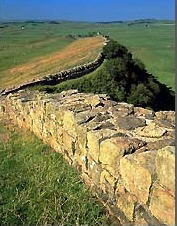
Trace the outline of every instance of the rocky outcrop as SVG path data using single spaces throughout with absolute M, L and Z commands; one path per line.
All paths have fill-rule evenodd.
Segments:
M 37 85 L 54 85 L 62 82 L 67 80 L 77 78 L 90 73 L 97 69 L 103 62 L 104 60 L 104 56 L 102 52 L 100 53 L 99 53 L 96 59 L 92 62 L 90 62 L 86 64 L 77 66 L 73 68 L 61 71 L 58 73 L 54 74 L 50 74 L 45 76 L 41 78 L 33 79 L 32 81 L 28 81 L 24 83 L 17 86 L 16 86 L 2 90 L 0 90 L 0 95 L 7 95 L 10 93 L 14 93 L 20 90 L 31 87 Z M 109 40 L 107 36 L 103 36 L 104 40 L 105 40 L 103 45 L 108 45 L 106 44 L 110 41 Z
M 0 113 L 1 117 L 9 117 L 21 127 L 29 128 L 34 133 L 58 152 L 62 153 L 65 159 L 72 165 L 77 168 L 86 184 L 88 184 L 108 209 L 119 221 L 123 225 L 152 225 L 174 225 L 174 221 L 175 199 L 174 201 L 175 183 L 174 172 L 175 166 L 174 127 L 175 113 L 171 111 L 165 112 L 157 112 L 133 106 L 132 104 L 112 102 L 109 97 L 105 95 L 98 95 L 79 93 L 75 90 L 70 90 L 55 95 L 43 94 L 38 92 L 22 91 L 0 98 L 1 108 Z

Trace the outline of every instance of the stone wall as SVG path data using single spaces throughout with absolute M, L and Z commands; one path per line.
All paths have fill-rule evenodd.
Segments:
M 36 92 L 22 91 L 0 98 L 0 116 L 10 118 L 21 127 L 29 128 L 34 133 L 58 152 L 62 153 L 65 159 L 72 165 L 77 168 L 81 176 L 86 183 L 105 205 L 108 210 L 116 217 L 120 225 L 174 225 L 174 214 L 175 204 L 174 200 L 175 184 L 175 176 L 174 172 L 175 166 L 174 129 L 175 113 L 171 111 L 165 112 L 155 112 L 125 103 L 118 103 L 110 100 L 108 96 L 78 93 L 75 89 L 52 95 Z
M 0 90 L 0 95 L 6 95 L 10 93 L 14 93 L 20 90 L 37 85 L 53 85 L 57 84 L 66 80 L 77 78 L 92 72 L 98 68 L 103 62 L 104 60 L 104 56 L 101 51 L 101 53 L 99 53 L 96 59 L 92 62 L 90 62 L 86 64 L 77 66 L 73 68 L 61 71 L 60 72 L 56 74 L 52 74 L 45 76 L 41 78 L 33 79 L 33 81 L 28 81 L 24 83 L 17 86 L 16 86 L 2 90 Z M 104 40 L 104 44 L 102 45 L 107 45 L 108 41 L 109 43 L 109 39 L 107 36 L 103 36 Z

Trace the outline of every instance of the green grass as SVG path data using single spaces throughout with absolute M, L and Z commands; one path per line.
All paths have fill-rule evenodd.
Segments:
M 51 85 L 37 85 L 28 89 L 32 90 L 47 91 L 47 92 L 52 93 L 58 93 L 65 90 L 72 89 L 78 89 L 80 85 L 82 86 L 82 84 L 86 84 L 86 81 L 90 81 L 95 79 L 96 78 L 98 74 L 102 73 L 102 70 L 103 72 L 105 65 L 105 61 L 101 66 L 94 71 L 82 77 L 74 79 L 71 79 L 55 85 L 49 86 Z M 92 87 L 83 87 L 84 88 L 84 92 L 93 92 Z M 104 93 L 103 91 L 99 90 L 98 89 L 97 93 Z M 93 84 L 91 85 L 94 85 L 94 81 Z
M 145 63 L 147 70 L 151 73 L 156 77 L 163 83 L 175 89 L 175 50 L 174 52 L 175 45 L 174 39 L 175 35 L 174 26 L 171 25 L 167 26 L 162 25 L 156 26 L 158 25 L 153 25 L 149 28 L 145 28 L 139 25 L 137 25 L 127 29 L 123 28 L 116 33 L 116 29 L 112 29 L 110 32 L 111 37 L 118 41 L 124 45 L 130 48 L 133 54 L 140 59 Z
M 47 55 L 56 51 L 57 50 L 61 50 L 73 41 L 73 39 L 64 37 L 58 37 L 48 36 L 47 32 L 46 31 L 46 35 L 38 34 L 29 34 L 13 33 L 9 31 L 8 33 L 4 32 L 5 33 L 1 34 L 0 41 L 0 72 L 21 64 L 29 62 L 30 60 L 38 57 Z
M 6 125 L 10 122 L 0 124 L 0 219 L 1 225 L 68 225 L 110 225 L 110 223 L 103 208 L 91 194 L 81 181 L 76 171 L 65 162 L 62 157 L 61 154 L 53 152 L 50 148 L 29 132 L 13 128 L 10 128 Z
M 16 86 L 22 84 L 23 82 L 30 81 L 37 78 L 50 74 L 58 73 L 59 71 L 74 67 L 76 65 L 87 63 L 94 60 L 102 49 L 104 39 L 100 37 L 91 37 L 85 38 L 78 39 L 73 42 L 66 47 L 62 49 L 61 48 L 52 53 L 30 60 L 30 62 L 23 64 L 17 66 L 7 70 L 1 72 L 0 79 L 0 88 L 4 88 Z M 34 45 L 39 45 L 39 43 L 35 43 Z M 60 40 L 57 41 L 61 44 L 60 41 Z
M 163 83 L 175 89 L 175 53 L 174 49 L 175 43 L 175 25 L 165 25 L 161 22 L 151 24 L 149 28 L 145 28 L 143 24 L 137 24 L 129 27 L 127 24 L 95 24 L 87 23 L 65 22 L 58 24 L 51 24 L 47 23 L 23 23 L 9 24 L 9 27 L 4 28 L 0 28 L 0 69 L 1 71 L 19 64 L 27 62 L 33 58 L 45 55 L 63 47 L 63 46 L 73 41 L 71 39 L 64 37 L 70 34 L 77 34 L 84 35 L 90 32 L 95 32 L 99 31 L 106 35 L 108 35 L 122 44 L 128 47 L 133 54 L 142 60 L 145 64 L 149 72 L 153 74 Z M 25 29 L 21 30 L 21 25 L 25 25 Z

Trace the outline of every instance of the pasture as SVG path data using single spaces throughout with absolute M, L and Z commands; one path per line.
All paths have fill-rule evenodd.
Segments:
M 175 52 L 174 50 L 175 28 L 174 24 L 165 24 L 161 22 L 153 22 L 149 27 L 145 27 L 144 24 L 136 24 L 129 27 L 127 23 L 113 24 L 90 23 L 74 22 L 60 22 L 56 23 L 48 22 L 38 22 L 33 21 L 29 22 L 5 23 L 1 24 L 0 33 L 0 86 L 4 87 L 6 83 L 10 85 L 19 81 L 26 76 L 22 76 L 9 73 L 9 69 L 15 68 L 23 64 L 37 62 L 42 57 L 47 57 L 60 51 L 71 43 L 75 41 L 71 35 L 75 36 L 76 35 L 83 36 L 91 34 L 93 32 L 100 32 L 111 37 L 129 48 L 131 52 L 133 52 L 135 57 L 141 59 L 146 66 L 147 70 L 156 77 L 163 83 L 174 89 L 175 85 L 174 81 L 175 75 Z M 38 72 L 42 75 L 45 71 L 42 65 Z M 91 58 L 89 55 L 87 61 L 94 57 L 100 47 L 100 45 Z M 52 67 L 45 70 L 49 72 L 56 69 Z M 17 80 L 13 80 L 11 76 L 15 76 Z M 68 65 L 73 66 L 72 62 L 68 62 Z M 87 58 L 87 52 L 82 54 Z M 60 64 L 58 61 L 58 66 L 60 69 Z M 25 28 L 22 30 L 22 26 Z

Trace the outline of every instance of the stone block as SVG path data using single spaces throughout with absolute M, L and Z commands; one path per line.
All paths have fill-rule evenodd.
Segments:
M 168 190 L 165 189 L 160 186 L 161 185 L 156 184 L 153 188 L 152 194 L 151 195 L 150 206 L 150 210 L 155 217 L 160 221 L 168 225 L 175 225 L 175 198 L 169 194 Z
M 150 189 L 155 172 L 155 157 L 156 153 L 154 152 L 150 153 L 146 152 L 144 153 L 140 153 L 127 156 L 126 156 L 120 160 L 120 172 L 123 183 L 125 187 L 130 193 L 135 195 L 138 199 L 140 203 L 146 204 L 148 200 L 149 196 Z
M 89 131 L 87 134 L 87 144 L 89 153 L 96 162 L 98 162 L 100 150 L 100 144 L 102 140 L 110 137 L 116 134 L 116 131 L 108 129 L 100 129 L 102 130 Z
M 95 95 L 93 96 L 87 97 L 84 102 L 87 104 L 89 104 L 93 107 L 96 107 L 102 103 L 101 99 L 99 95 Z
M 119 209 L 123 212 L 129 221 L 133 221 L 134 213 L 135 206 L 137 201 L 137 198 L 129 193 L 128 192 L 124 194 L 121 194 L 121 192 L 117 198 L 117 202 L 116 204 Z
M 112 192 L 110 193 L 114 193 L 115 185 L 115 184 L 117 180 L 116 178 L 111 175 L 108 171 L 104 170 L 101 173 L 100 177 L 99 186 L 101 190 L 105 193 Z
M 174 195 L 175 191 L 175 147 L 173 146 L 168 146 L 164 148 L 157 151 L 156 164 L 156 168 L 157 178 L 160 184 L 164 186 Z
M 146 126 L 141 128 L 137 128 L 136 131 L 135 131 L 138 136 L 153 138 L 159 138 L 163 136 L 167 131 L 165 128 L 160 127 L 153 122 L 150 123 Z
M 76 128 L 76 124 L 74 116 L 74 113 L 70 111 L 65 111 L 63 117 L 63 127 L 71 136 L 76 137 L 77 137 Z
M 116 119 L 116 127 L 117 125 L 120 129 L 127 130 L 132 130 L 138 127 L 141 127 L 146 125 L 146 123 L 145 119 L 139 118 L 137 118 L 133 116 L 129 116 L 125 117 L 120 117 Z
M 104 140 L 100 145 L 100 151 L 99 160 L 106 169 L 110 171 L 113 176 L 117 176 L 117 175 L 119 171 L 119 164 L 120 160 L 124 155 L 132 153 L 137 149 L 139 149 L 142 145 L 143 147 L 143 142 L 137 139 L 133 139 L 126 137 L 115 137 L 113 138 Z
M 76 150 L 75 145 L 75 141 L 76 143 L 75 139 L 64 130 L 63 133 L 63 138 L 62 136 L 63 140 L 62 138 L 63 144 L 63 148 L 69 153 L 70 157 L 75 155 Z

